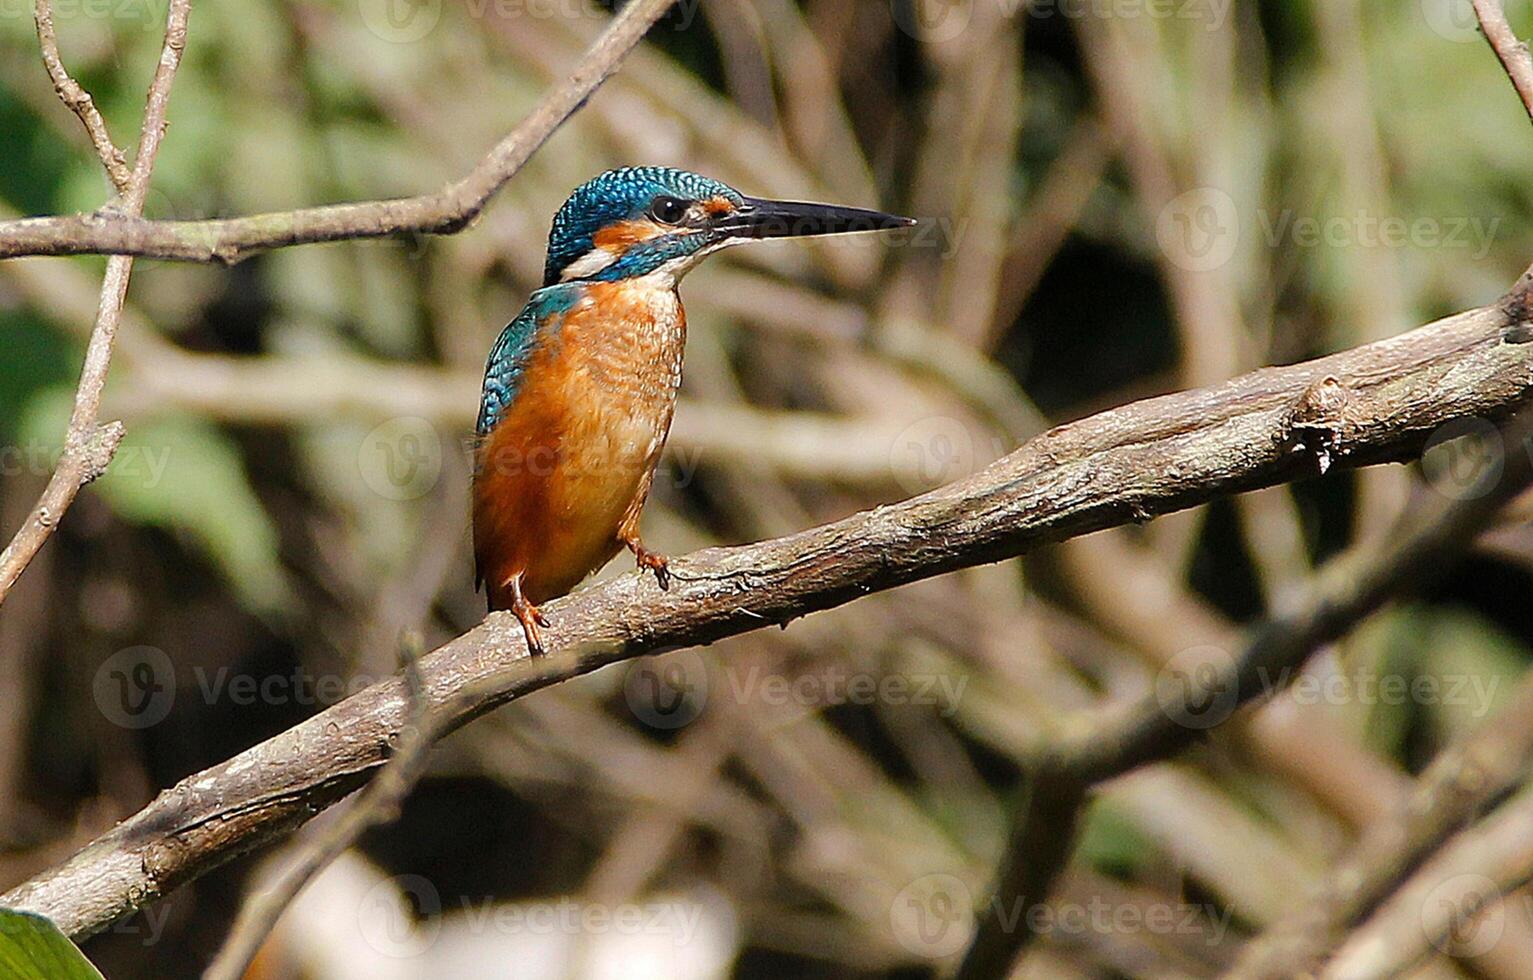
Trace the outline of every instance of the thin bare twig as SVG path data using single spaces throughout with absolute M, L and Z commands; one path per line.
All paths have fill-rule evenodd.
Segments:
M 958 974 L 959 980 L 1006 975 L 1013 960 L 1034 936 L 1027 910 L 1045 902 L 1058 874 L 1067 865 L 1081 808 L 1091 787 L 1151 762 L 1166 759 L 1200 739 L 1214 722 L 1221 723 L 1240 705 L 1272 692 L 1270 678 L 1291 678 L 1314 651 L 1346 634 L 1367 616 L 1398 595 L 1418 590 L 1444 573 L 1509 502 L 1533 482 L 1533 411 L 1525 411 L 1504 429 L 1505 469 L 1469 494 L 1427 516 L 1408 515 L 1414 531 L 1378 545 L 1370 541 L 1324 567 L 1294 611 L 1263 624 L 1239 658 L 1222 664 L 1210 659 L 1205 670 L 1191 670 L 1174 691 L 1161 684 L 1130 712 L 1111 711 L 1103 720 L 1068 731 L 1042 750 L 1030 774 L 1028 797 L 1016 822 L 994 898 L 986 905 L 979 931 Z
M 430 749 L 447 731 L 451 717 L 469 705 L 433 713 L 429 696 L 420 677 L 418 662 L 424 651 L 420 635 L 411 632 L 404 638 L 401 649 L 404 678 L 412 706 L 409 722 L 403 730 L 397 754 L 385 765 L 340 818 L 311 839 L 300 843 L 287 865 L 267 888 L 247 898 L 223 946 L 203 975 L 204 980 L 240 980 L 283 913 L 308 882 L 340 856 L 368 829 L 395 820 L 401 803 L 425 771 Z M 454 695 L 458 701 L 483 695 L 471 688 Z
M 101 475 L 110 462 L 123 433 L 121 423 L 98 424 L 100 401 L 126 296 L 132 265 L 131 256 L 113 256 L 106 265 L 94 327 L 88 345 L 61 458 L 35 508 L 0 555 L 0 604 L 27 565 L 50 536 L 82 486 Z M 152 171 L 164 135 L 170 91 L 184 51 L 190 0 L 173 0 L 169 7 L 161 56 L 149 88 L 133 171 L 127 188 L 114 209 L 126 217 L 137 217 L 143 210 Z
M 54 28 L 51 0 L 35 0 L 35 22 L 43 60 L 58 97 L 81 121 L 112 183 L 120 195 L 128 195 L 132 173 L 121 150 L 115 145 L 91 96 L 67 71 L 63 65 Z
M 451 232 L 463 228 L 546 140 L 615 69 L 672 0 L 636 0 L 617 15 L 568 80 L 553 91 L 465 177 L 438 194 L 409 199 L 342 205 L 217 222 L 161 223 L 141 219 L 148 175 L 165 128 L 165 103 L 185 39 L 185 4 L 171 6 L 165 47 L 150 93 L 131 187 L 117 207 L 79 218 L 85 227 L 99 230 L 184 224 L 200 229 L 189 239 L 208 251 L 197 257 L 233 260 L 254 250 L 303 242 L 384 235 L 404 230 Z M 85 252 L 111 251 L 96 322 L 60 463 L 33 513 L 0 556 L 0 601 L 51 533 L 81 487 L 103 473 L 123 435 L 121 424 L 97 425 L 99 403 L 131 269 L 133 250 L 88 248 Z M 0 257 L 6 254 L 7 227 L 27 222 L 0 222 Z M 233 229 L 229 235 L 206 234 L 208 225 Z
M 674 0 L 635 0 L 623 7 L 566 81 L 551 91 L 528 117 L 491 149 L 468 174 L 439 191 L 414 197 L 339 204 L 206 221 L 159 221 L 132 215 L 100 214 L 40 217 L 0 222 L 0 259 L 25 255 L 110 254 L 193 261 L 234 263 L 258 251 L 300 244 L 386 236 L 406 232 L 449 234 L 463 229 L 557 129 L 606 80 Z
M 669 592 L 631 573 L 550 603 L 550 655 L 530 661 L 515 617 L 497 614 L 422 660 L 421 672 L 436 704 L 449 703 L 457 690 L 482 684 L 489 694 L 451 719 L 454 726 L 534 690 L 652 651 L 709 642 L 839 605 L 873 592 L 1022 553 L 1038 545 L 1184 508 L 1226 495 L 1315 473 L 1321 460 L 1342 467 L 1412 458 L 1438 426 L 1469 415 L 1501 420 L 1528 401 L 1533 346 L 1522 342 L 1533 276 L 1526 276 L 1500 304 L 1446 319 L 1404 335 L 1305 364 L 1263 369 L 1217 385 L 1135 403 L 1049 431 L 970 478 L 919 497 L 771 541 L 674 558 Z M 41 912 L 72 936 L 88 935 L 237 855 L 287 833 L 358 787 L 386 761 L 409 709 L 403 683 L 397 679 L 380 683 L 231 760 L 190 777 L 68 861 L 0 897 L 0 905 Z
M 1518 39 L 1508 23 L 1503 8 L 1504 0 L 1472 0 L 1474 10 L 1486 38 L 1510 79 L 1531 119 L 1533 119 L 1533 58 L 1526 43 Z

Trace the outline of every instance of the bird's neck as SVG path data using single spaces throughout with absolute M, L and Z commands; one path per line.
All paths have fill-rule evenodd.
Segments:
M 630 290 L 636 294 L 664 291 L 672 293 L 676 293 L 680 279 L 687 269 L 670 266 L 661 266 L 644 274 L 615 280 L 611 284 Z
M 673 282 L 645 276 L 609 283 L 592 283 L 587 289 L 588 303 L 573 311 L 564 328 L 586 367 L 586 375 L 630 403 L 649 399 L 664 407 L 672 403 L 679 385 L 686 333 L 685 314 Z
M 665 338 L 672 344 L 678 344 L 684 340 L 685 315 L 674 278 L 659 272 L 612 282 L 594 282 L 586 287 L 593 321 L 601 321 L 600 332 L 620 335 Z

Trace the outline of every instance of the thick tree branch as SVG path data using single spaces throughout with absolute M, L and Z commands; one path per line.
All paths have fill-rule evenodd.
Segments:
M 370 828 L 397 819 L 398 808 L 426 769 L 431 746 L 441 737 L 455 712 L 451 710 L 431 713 L 416 663 L 424 644 L 417 634 L 404 638 L 404 678 L 411 697 L 411 721 L 406 728 L 398 751 L 342 815 L 322 832 L 299 841 L 290 860 L 267 886 L 247 897 L 226 940 L 204 975 L 203 980 L 240 980 L 288 906 L 317 874 L 326 868 Z M 456 695 L 459 703 L 475 697 L 479 692 L 471 688 Z
M 1063 734 L 1041 752 L 1029 775 L 1029 794 L 1015 826 L 1000 880 L 958 978 L 1006 976 L 1015 957 L 1033 937 L 1030 915 L 1016 913 L 1045 902 L 1056 877 L 1068 862 L 1081 808 L 1091 787 L 1146 764 L 1169 758 L 1199 739 L 1213 722 L 1222 723 L 1238 706 L 1271 693 L 1270 678 L 1292 678 L 1313 652 L 1342 636 L 1391 599 L 1431 583 L 1470 547 L 1503 506 L 1533 483 L 1533 410 L 1526 410 L 1504 432 L 1504 469 L 1482 471 L 1485 484 L 1429 515 L 1407 512 L 1404 525 L 1416 528 L 1400 538 L 1367 542 L 1323 568 L 1294 610 L 1261 625 L 1238 660 L 1206 663 L 1207 670 L 1190 670 L 1180 690 L 1157 689 L 1128 711 L 1109 712 L 1102 721 Z
M 675 0 L 634 0 L 623 7 L 567 80 L 551 92 L 526 119 L 496 145 L 467 175 L 438 192 L 409 198 L 339 204 L 235 218 L 198 221 L 163 221 L 103 213 L 0 221 L 0 259 L 26 255 L 117 254 L 178 260 L 236 262 L 258 251 L 299 244 L 385 236 L 407 232 L 446 234 L 463 229 L 539 148 L 617 68 L 627 54 Z
M 131 274 L 132 257 L 118 255 L 108 260 L 101 289 L 99 303 L 59 462 L 35 508 L 0 555 L 0 602 L 4 601 L 14 583 L 51 534 L 82 487 L 105 471 L 122 437 L 121 423 L 98 424 L 99 406 Z M 154 164 L 164 135 L 170 91 L 184 50 L 190 0 L 173 0 L 169 7 L 161 56 L 149 88 L 133 172 L 115 207 L 126 217 L 137 217 L 143 209 Z M 39 32 L 42 36 L 45 4 L 38 7 Z
M 423 659 L 420 669 L 433 707 L 456 725 L 532 691 L 637 655 L 709 642 L 842 604 L 860 596 L 961 568 L 1018 555 L 1040 544 L 1192 506 L 1239 491 L 1315 474 L 1323 463 L 1346 466 L 1413 458 L 1435 428 L 1466 415 L 1502 420 L 1533 395 L 1533 345 L 1526 344 L 1528 276 L 1499 304 L 1457 315 L 1400 336 L 1307 363 L 1252 372 L 1223 384 L 1141 401 L 1049 431 L 973 477 L 919 497 L 776 540 L 736 548 L 710 549 L 672 560 L 672 589 L 662 593 L 651 579 L 631 574 L 548 604 L 550 653 L 537 661 L 526 659 L 521 629 L 513 618 L 498 614 Z M 407 688 L 398 678 L 380 683 L 220 765 L 188 778 L 71 859 L 5 895 L 0 904 L 42 912 L 73 936 L 88 935 L 222 863 L 290 831 L 359 786 L 386 761 L 410 710 Z M 469 707 L 455 701 L 469 687 L 490 692 Z
M 51 0 L 34 0 L 35 23 L 43 60 L 58 97 L 81 121 L 112 183 L 119 194 L 127 195 L 130 189 L 132 173 L 121 150 L 112 141 L 106 125 L 91 96 L 67 71 L 62 63 L 54 27 Z

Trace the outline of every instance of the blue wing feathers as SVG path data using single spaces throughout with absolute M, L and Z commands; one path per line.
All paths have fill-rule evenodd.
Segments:
M 573 306 L 584 290 L 578 283 L 569 283 L 540 289 L 533 293 L 524 309 L 504 328 L 492 347 L 487 361 L 476 431 L 482 437 L 494 428 L 514 400 L 531 353 L 548 332 L 557 330 L 565 312 Z

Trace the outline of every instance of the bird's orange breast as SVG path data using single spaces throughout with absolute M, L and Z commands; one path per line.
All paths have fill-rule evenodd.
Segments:
M 641 504 L 668 433 L 679 382 L 685 335 L 685 315 L 672 285 L 641 280 L 592 284 L 549 334 L 537 338 L 515 396 L 499 423 L 482 439 L 478 452 L 473 501 L 476 558 L 494 609 L 510 606 L 509 582 L 520 573 L 526 598 L 535 604 L 564 593 L 612 557 L 621 545 L 617 531 L 627 512 Z

